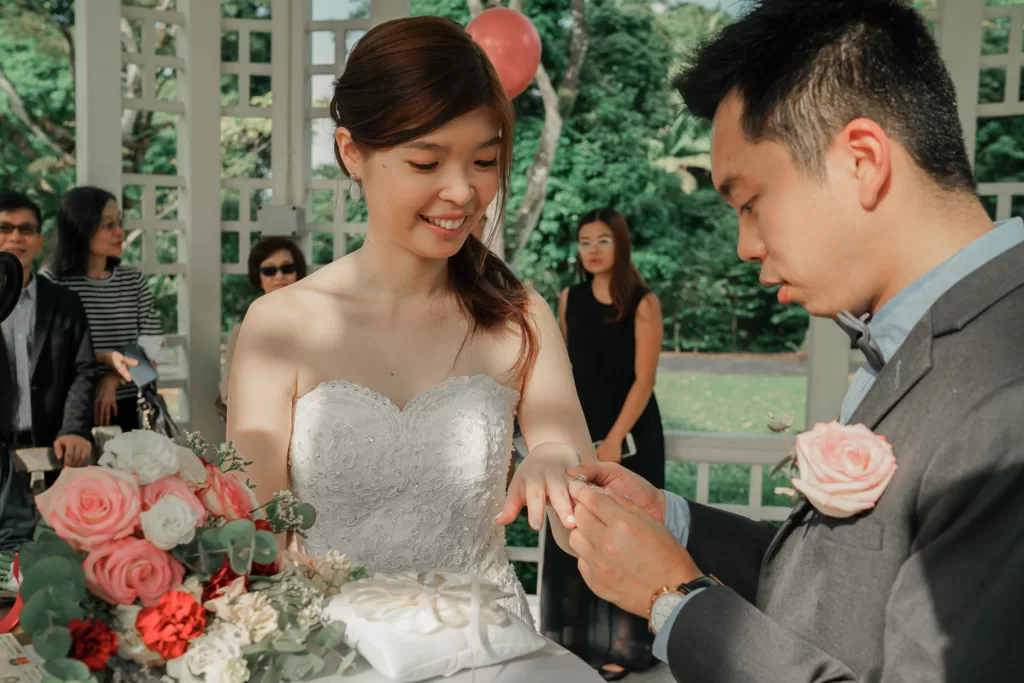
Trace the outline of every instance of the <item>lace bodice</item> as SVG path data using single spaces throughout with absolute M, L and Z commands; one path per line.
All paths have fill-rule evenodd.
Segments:
M 378 392 L 347 381 L 324 382 L 296 401 L 290 457 L 291 478 L 296 495 L 315 506 L 319 516 L 306 541 L 308 552 L 323 553 L 334 548 L 365 564 L 370 573 L 436 569 L 474 573 L 490 579 L 519 597 L 506 601 L 508 609 L 532 624 L 524 593 L 505 554 L 504 529 L 493 521 L 504 505 L 506 479 L 510 462 L 513 418 L 520 394 L 487 376 L 452 377 L 413 398 L 403 410 Z

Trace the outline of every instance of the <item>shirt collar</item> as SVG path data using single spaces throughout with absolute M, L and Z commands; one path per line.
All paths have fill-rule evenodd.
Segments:
M 886 361 L 892 357 L 903 343 L 913 328 L 940 297 L 968 275 L 1003 253 L 1024 241 L 1024 221 L 1020 217 L 996 223 L 994 228 L 971 242 L 955 254 L 906 287 L 884 305 L 870 320 L 868 324 L 873 338 L 877 341 Z
M 34 274 L 30 274 L 30 279 L 27 285 L 24 286 L 22 292 L 22 298 L 33 301 L 36 299 L 37 285 L 37 278 Z

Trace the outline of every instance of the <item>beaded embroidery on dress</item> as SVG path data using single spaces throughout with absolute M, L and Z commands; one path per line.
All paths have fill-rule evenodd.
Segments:
M 513 418 L 520 394 L 485 375 L 450 378 L 411 399 L 403 410 L 377 391 L 343 380 L 322 383 L 296 401 L 290 455 L 290 472 L 295 493 L 318 510 L 316 525 L 307 532 L 306 551 L 319 554 L 334 548 L 365 564 L 370 573 L 416 570 L 443 570 L 473 573 L 487 578 L 518 597 L 503 601 L 510 611 L 533 625 L 524 592 L 505 554 L 504 528 L 493 521 L 504 506 L 506 481 L 512 450 Z

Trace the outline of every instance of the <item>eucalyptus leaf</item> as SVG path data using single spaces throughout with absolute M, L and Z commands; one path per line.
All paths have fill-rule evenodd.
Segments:
M 53 660 L 65 657 L 68 653 L 71 647 L 71 634 L 68 628 L 61 626 L 51 626 L 44 631 L 41 635 L 33 638 L 33 645 L 35 649 L 44 660 Z
M 221 542 L 219 533 L 221 529 L 209 529 L 200 534 L 198 545 L 198 549 L 201 567 L 204 573 L 212 575 L 222 566 L 225 549 Z
M 45 670 L 54 676 L 65 681 L 87 681 L 91 678 L 91 674 L 87 666 L 82 662 L 74 659 L 64 658 L 60 658 L 49 661 L 45 663 Z
M 316 511 L 314 507 L 308 503 L 300 503 L 294 507 L 293 511 L 301 517 L 301 529 L 306 530 L 312 528 L 316 520 Z
M 221 537 L 222 528 L 214 527 L 203 530 L 198 536 L 200 546 L 210 549 L 222 549 L 226 548 L 226 544 Z
M 52 589 L 48 588 L 37 592 L 25 601 L 19 619 L 23 630 L 34 637 L 41 635 L 55 620 L 54 616 L 60 607 L 56 600 L 52 595 Z
M 315 642 L 322 647 L 329 650 L 336 648 L 344 642 L 344 623 L 335 621 L 327 624 L 316 633 Z
M 277 557 L 279 546 L 277 539 L 271 532 L 260 530 L 255 533 L 253 553 L 253 561 L 262 564 L 267 564 L 273 561 Z
M 253 541 L 256 531 L 254 523 L 248 519 L 239 519 L 229 522 L 220 529 L 220 537 L 226 546 L 233 544 L 250 545 Z
M 247 519 L 238 519 L 230 522 L 220 529 L 220 539 L 226 547 L 231 568 L 236 573 L 242 575 L 247 574 L 251 567 L 256 531 L 254 523 Z
M 56 557 L 65 558 L 76 563 L 80 563 L 81 559 L 78 553 L 65 541 L 54 535 L 44 535 L 43 538 L 22 545 L 19 550 L 19 569 L 26 577 L 38 565 L 42 567 L 39 563 L 43 561 L 48 561 Z
M 20 589 L 23 599 L 30 597 L 40 590 L 52 585 L 65 584 L 70 584 L 70 593 L 62 593 L 68 600 L 76 600 L 83 599 L 86 594 L 85 575 L 81 565 L 77 560 L 70 560 L 65 557 L 57 555 L 49 558 L 44 569 L 41 565 L 37 570 L 26 573 Z
M 319 674 L 324 669 L 324 663 L 323 659 L 313 653 L 305 652 L 301 654 L 287 654 L 280 658 L 281 672 L 285 680 L 294 681 L 307 680 Z
M 60 539 L 59 535 L 56 532 L 45 520 L 39 520 L 33 534 L 33 541 L 44 541 L 56 539 Z
M 286 636 L 283 634 L 274 639 L 271 648 L 275 651 L 281 653 L 299 653 L 306 651 L 306 645 L 304 641 L 299 641 L 291 637 Z
M 259 642 L 251 644 L 247 646 L 242 650 L 242 654 L 246 657 L 254 657 L 259 655 L 268 651 L 269 647 L 268 639 L 265 639 Z

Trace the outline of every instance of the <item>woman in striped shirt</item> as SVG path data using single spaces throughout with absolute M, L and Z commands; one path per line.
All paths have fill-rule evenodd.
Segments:
M 162 328 L 155 312 L 154 297 L 142 272 L 120 262 L 125 234 L 122 218 L 115 195 L 97 187 L 78 187 L 63 196 L 57 222 L 58 242 L 51 264 L 44 274 L 78 294 L 85 309 L 98 360 L 106 366 L 106 371 L 97 386 L 95 402 L 95 420 L 97 425 L 118 425 L 124 432 L 139 428 L 136 389 L 125 367 L 136 364 L 118 352 L 126 345 L 139 343 L 141 337 L 162 335 Z

